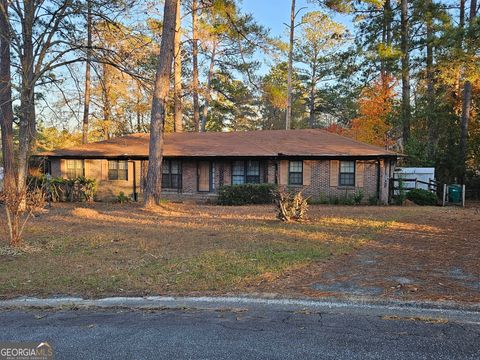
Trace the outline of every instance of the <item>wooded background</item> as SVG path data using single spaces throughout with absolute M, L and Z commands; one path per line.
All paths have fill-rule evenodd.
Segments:
M 308 9 L 292 0 L 284 10 L 290 21 L 285 27 L 285 37 L 274 37 L 254 14 L 245 13 L 240 0 L 179 0 L 174 43 L 173 67 L 166 105 L 165 131 L 229 131 L 295 128 L 322 128 L 407 154 L 406 166 L 436 166 L 438 179 L 443 182 L 465 181 L 469 188 L 479 188 L 480 128 L 478 118 L 480 24 L 477 0 L 373 0 L 367 1 L 325 0 L 310 1 Z M 13 132 L 13 144 L 2 147 L 3 154 L 14 151 L 21 183 L 28 155 L 39 149 L 50 149 L 105 139 L 130 133 L 149 131 L 152 95 L 163 28 L 163 3 L 143 0 L 28 0 L 22 1 L 0 0 L 1 75 L 0 86 L 3 139 Z M 9 110 L 7 104 L 12 105 L 12 127 L 8 126 Z

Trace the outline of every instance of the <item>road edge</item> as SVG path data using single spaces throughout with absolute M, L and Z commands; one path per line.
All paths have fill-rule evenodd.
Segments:
M 355 298 L 345 299 L 279 298 L 240 296 L 232 296 L 216 297 L 206 296 L 192 297 L 158 296 L 147 296 L 145 297 L 108 297 L 96 299 L 86 299 L 78 297 L 65 297 L 45 298 L 23 297 L 7 300 L 0 300 L 0 311 L 37 309 L 38 310 L 71 310 L 112 309 L 157 311 L 170 310 L 209 310 L 220 311 L 251 310 L 298 311 L 328 313 L 348 313 L 363 315 L 394 316 L 402 319 L 436 320 L 459 321 L 480 324 L 480 304 L 461 304 L 449 302 L 420 302 L 387 300 L 383 301 L 374 301 Z

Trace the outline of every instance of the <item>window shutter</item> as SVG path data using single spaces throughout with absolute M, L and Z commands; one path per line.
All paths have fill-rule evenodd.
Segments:
M 288 169 L 289 161 L 287 160 L 280 160 L 279 183 L 281 185 L 288 185 Z
M 109 170 L 108 165 L 108 160 L 101 160 L 101 179 L 104 180 L 108 180 L 108 174 Z
M 90 178 L 93 177 L 92 174 L 92 164 L 93 160 L 86 160 L 88 159 L 84 160 L 84 175 L 86 178 Z
M 310 160 L 304 160 L 303 163 L 303 185 L 307 186 L 311 184 L 311 171 L 312 161 Z
M 333 187 L 337 187 L 339 183 L 338 177 L 339 175 L 339 160 L 330 160 L 330 186 Z
M 364 186 L 364 162 L 357 161 L 356 163 L 355 176 L 355 187 L 358 187 L 363 188 Z
M 60 177 L 65 178 L 66 178 L 66 160 L 62 159 L 60 159 Z

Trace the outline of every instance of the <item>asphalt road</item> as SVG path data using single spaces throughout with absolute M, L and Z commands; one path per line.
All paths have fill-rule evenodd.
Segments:
M 248 309 L 139 311 L 98 309 L 92 310 L 41 311 L 37 310 L 11 311 L 0 311 L 0 341 L 47 341 L 53 346 L 55 359 L 296 359 L 480 359 L 480 323 L 466 320 L 453 322 L 420 320 L 351 313 L 346 310 L 330 312 L 294 311 L 252 307 Z

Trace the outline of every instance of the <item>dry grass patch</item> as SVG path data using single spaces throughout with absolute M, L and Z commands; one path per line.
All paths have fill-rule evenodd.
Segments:
M 228 207 L 184 204 L 166 204 L 161 208 L 147 211 L 136 204 L 56 204 L 50 211 L 35 218 L 26 229 L 26 246 L 41 251 L 12 253 L 0 251 L 0 296 L 75 294 L 85 296 L 121 295 L 172 294 L 241 292 L 252 288 L 252 284 L 278 279 L 286 270 L 290 271 L 349 252 L 369 241 L 375 233 L 387 226 L 391 220 L 348 219 L 322 214 L 323 209 L 312 207 L 312 219 L 306 224 L 285 224 L 275 219 L 274 208 L 267 206 Z

